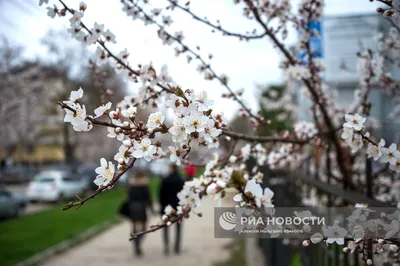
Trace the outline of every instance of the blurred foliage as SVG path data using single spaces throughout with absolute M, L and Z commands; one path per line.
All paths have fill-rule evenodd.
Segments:
M 271 121 L 267 128 L 261 126 L 258 131 L 258 135 L 267 135 L 267 133 L 274 133 L 290 129 L 293 124 L 293 118 L 291 112 L 287 109 L 289 102 L 282 101 L 284 96 L 286 92 L 286 88 L 282 85 L 270 85 L 264 90 L 262 94 L 262 98 L 260 102 L 260 106 L 261 114 L 265 119 Z M 270 104 L 272 102 L 273 108 L 270 108 Z

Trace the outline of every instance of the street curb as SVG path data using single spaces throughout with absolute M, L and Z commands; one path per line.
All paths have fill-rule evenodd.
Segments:
M 31 266 L 38 265 L 48 259 L 58 254 L 66 251 L 94 237 L 99 233 L 102 232 L 123 221 L 123 218 L 118 218 L 111 221 L 107 221 L 100 225 L 95 226 L 80 234 L 72 238 L 66 240 L 37 254 L 19 263 L 15 264 L 15 266 Z

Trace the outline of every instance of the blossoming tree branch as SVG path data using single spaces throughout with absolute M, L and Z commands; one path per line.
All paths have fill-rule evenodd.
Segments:
M 398 83 L 389 73 L 388 66 L 399 64 L 400 39 L 398 23 L 400 4 L 395 0 L 382 0 L 386 7 L 377 10 L 394 25 L 389 34 L 378 36 L 379 50 L 375 52 L 368 50 L 359 52 L 357 65 L 361 74 L 359 88 L 356 92 L 354 102 L 345 109 L 338 107 L 330 93 L 332 89 L 322 78 L 325 68 L 322 60 L 315 58 L 309 40 L 318 36 L 318 32 L 309 27 L 312 22 L 320 20 L 324 4 L 324 0 L 301 0 L 299 7 L 293 7 L 288 0 L 236 0 L 232 2 L 243 10 L 243 16 L 263 30 L 243 33 L 235 32 L 224 28 L 219 21 L 215 23 L 199 16 L 190 7 L 190 3 L 182 4 L 176 0 L 164 0 L 162 9 L 149 4 L 147 0 L 121 0 L 121 6 L 126 15 L 156 28 L 155 32 L 164 44 L 173 48 L 176 55 L 185 57 L 189 64 L 197 62 L 197 70 L 205 79 L 219 82 L 226 91 L 222 96 L 238 103 L 241 116 L 252 123 L 254 131 L 261 128 L 268 129 L 270 122 L 246 104 L 242 97 L 243 91 L 236 91 L 226 75 L 217 73 L 197 49 L 184 44 L 184 32 L 170 32 L 174 12 L 181 12 L 218 34 L 250 42 L 255 39 L 267 39 L 282 57 L 280 67 L 285 74 L 287 87 L 298 87 L 311 103 L 309 111 L 312 122 L 298 121 L 291 130 L 263 136 L 234 132 L 222 114 L 213 110 L 214 99 L 209 98 L 207 91 L 184 89 L 169 75 L 166 65 L 158 69 L 152 64 L 144 64 L 129 61 L 129 51 L 125 50 L 118 52 L 112 48 L 117 38 L 104 24 L 96 23 L 92 26 L 85 24 L 84 16 L 88 6 L 83 2 L 77 7 L 68 6 L 64 1 L 49 4 L 49 0 L 40 0 L 39 5 L 48 4 L 47 13 L 52 18 L 68 18 L 70 23 L 69 31 L 71 37 L 88 46 L 96 46 L 96 65 L 109 63 L 121 77 L 137 84 L 137 93 L 127 96 L 113 108 L 111 102 L 105 102 L 93 111 L 86 109 L 82 99 L 84 92 L 82 88 L 72 91 L 69 99 L 59 103 L 66 113 L 64 121 L 71 124 L 75 131 L 89 131 L 95 126 L 108 127 L 108 137 L 120 142 L 120 146 L 113 159 L 101 158 L 94 182 L 99 187 L 95 194 L 68 204 L 64 208 L 79 207 L 103 191 L 111 188 L 120 177 L 140 159 L 151 161 L 166 157 L 178 165 L 189 160 L 192 150 L 201 148 L 210 150 L 214 157 L 205 164 L 205 172 L 199 177 L 185 183 L 184 188 L 178 195 L 180 201 L 177 210 L 167 206 L 161 223 L 144 232 L 132 235 L 132 238 L 154 231 L 187 218 L 206 196 L 218 200 L 225 196 L 225 188 L 235 187 L 239 193 L 232 199 L 240 206 L 249 205 L 260 208 L 271 208 L 274 193 L 268 188 L 262 189 L 261 184 L 263 177 L 259 167 L 267 166 L 272 169 L 295 169 L 310 158 L 314 158 L 310 172 L 319 175 L 323 181 L 328 176 L 334 177 L 333 185 L 340 184 L 346 189 L 354 189 L 365 184 L 365 156 L 388 165 L 379 174 L 391 174 L 398 180 L 400 169 L 400 152 L 395 144 L 378 138 L 372 133 L 368 119 L 372 106 L 367 97 L 373 90 L 381 90 L 393 96 L 394 102 L 399 103 L 400 91 Z M 148 106 L 160 106 L 161 103 L 174 113 L 173 123 L 167 123 L 164 113 L 158 111 L 150 114 L 147 121 L 140 121 L 136 115 Z M 288 47 L 285 41 L 289 27 L 294 27 L 301 35 L 297 44 L 298 52 L 306 55 L 302 61 Z M 344 251 L 364 250 L 366 238 L 349 241 Z M 388 251 L 397 252 L 398 243 L 389 238 L 375 241 Z M 212 152 L 223 140 L 231 143 L 230 152 L 224 156 Z M 328 244 L 335 242 L 315 235 L 306 244 L 324 241 Z M 256 158 L 257 164 L 253 169 L 247 169 L 245 163 L 251 157 Z M 169 137 L 173 145 L 165 145 L 160 139 L 161 134 Z M 247 143 L 242 148 L 235 149 L 238 140 Z M 395 204 L 396 198 L 385 197 L 390 203 Z M 363 255 L 365 264 L 371 265 L 371 261 Z M 395 105 L 394 112 L 400 111 L 400 105 Z

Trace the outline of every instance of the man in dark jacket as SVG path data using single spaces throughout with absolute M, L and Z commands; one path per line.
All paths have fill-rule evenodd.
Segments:
M 177 194 L 183 189 L 184 183 L 178 172 L 178 167 L 174 164 L 169 166 L 169 175 L 162 180 L 160 187 L 160 203 L 161 207 L 160 212 L 163 216 L 165 207 L 169 205 L 175 209 L 178 205 L 179 201 Z M 181 228 L 181 223 L 176 223 L 176 230 L 175 253 L 179 254 L 180 250 Z M 164 227 L 164 251 L 167 256 L 169 253 L 169 240 L 168 227 Z

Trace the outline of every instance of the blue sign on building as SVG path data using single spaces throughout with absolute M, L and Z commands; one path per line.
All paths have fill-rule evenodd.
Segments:
M 323 41 L 322 22 L 320 21 L 311 21 L 309 25 L 310 32 L 311 31 L 315 31 L 317 32 L 319 36 L 312 36 L 310 39 L 310 49 L 313 55 L 313 58 L 323 58 Z M 306 63 L 308 60 L 307 55 L 304 51 L 299 54 L 299 59 L 304 62 Z M 299 33 L 302 34 L 302 32 Z

